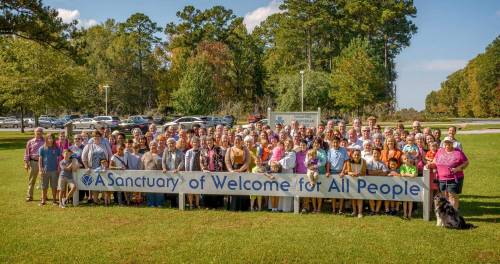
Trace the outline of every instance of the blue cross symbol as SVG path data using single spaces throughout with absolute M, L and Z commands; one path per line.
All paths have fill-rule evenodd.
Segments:
M 277 117 L 275 122 L 277 123 L 275 124 L 284 124 L 284 119 L 280 116 Z

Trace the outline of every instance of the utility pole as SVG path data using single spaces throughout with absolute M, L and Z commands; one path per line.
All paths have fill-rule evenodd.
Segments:
M 303 70 L 300 71 L 301 77 L 301 110 L 303 113 L 304 109 L 304 75 L 305 71 Z

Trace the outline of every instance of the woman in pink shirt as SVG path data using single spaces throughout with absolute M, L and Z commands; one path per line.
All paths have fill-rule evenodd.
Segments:
M 439 188 L 441 192 L 443 192 L 452 205 L 457 209 L 459 208 L 459 198 L 458 196 L 461 192 L 463 184 L 464 175 L 463 170 L 468 166 L 469 162 L 462 150 L 453 147 L 453 139 L 447 137 L 443 140 L 444 144 L 444 148 L 440 148 L 435 155 L 433 162 L 436 165 L 439 182 Z

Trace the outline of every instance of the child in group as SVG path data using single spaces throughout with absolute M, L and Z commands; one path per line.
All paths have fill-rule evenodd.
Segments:
M 399 163 L 398 159 L 397 159 L 393 157 L 388 160 L 388 167 L 389 171 L 388 176 L 400 176 Z M 398 213 L 399 211 L 399 201 L 390 201 L 390 207 L 385 206 L 385 213 L 387 214 L 394 215 Z
M 404 177 L 416 177 L 417 175 L 417 168 L 406 154 L 403 154 L 401 158 L 403 164 L 400 167 L 400 175 Z M 412 209 L 413 202 L 409 201 L 404 201 L 403 204 L 403 219 L 407 219 L 407 220 L 411 219 Z
M 269 161 L 269 163 L 274 162 L 279 162 L 282 158 L 284 156 L 285 150 L 284 143 L 281 141 L 280 141 L 276 143 L 276 147 L 273 148 L 271 157 Z
M 58 183 L 59 199 L 60 204 L 58 205 L 62 208 L 66 208 L 66 202 L 73 194 L 76 190 L 76 186 L 73 177 L 73 172 L 77 170 L 79 167 L 78 161 L 74 158 L 71 158 L 72 153 L 70 149 L 66 149 L 63 153 L 63 158 L 59 164 L 60 171 Z M 66 189 L 68 184 L 70 186 L 70 190 L 66 196 Z
M 382 176 L 386 175 L 390 171 L 389 170 L 383 161 L 380 160 L 381 154 L 381 149 L 379 148 L 374 148 L 372 151 L 372 159 L 366 162 L 367 171 L 368 175 L 377 176 Z M 382 200 L 369 200 L 369 206 L 372 214 L 379 214 L 382 202 Z M 387 209 L 389 206 L 390 201 L 384 201 L 384 204 Z
M 426 166 L 429 170 L 430 172 L 431 190 L 433 198 L 436 195 L 438 191 L 437 176 L 435 164 L 433 162 L 435 156 L 439 148 L 439 144 L 437 142 L 433 142 L 429 144 L 429 149 L 426 153 L 425 159 L 426 163 Z
M 270 175 L 266 172 L 266 169 L 262 162 L 259 160 L 256 161 L 256 166 L 252 169 L 252 173 L 264 173 L 265 176 L 272 180 L 275 178 L 274 176 Z M 257 210 L 260 211 L 262 210 L 262 196 L 258 195 L 250 195 L 251 211 L 255 211 L 255 200 L 257 200 Z
M 418 158 L 418 148 L 416 144 L 415 143 L 414 137 L 411 135 L 410 135 L 406 137 L 406 143 L 402 150 L 402 151 L 407 157 L 412 164 L 416 165 L 416 162 Z
M 273 161 L 269 163 L 270 167 L 269 172 L 265 174 L 268 178 L 273 179 L 274 179 L 274 175 L 273 177 L 270 173 L 281 173 L 281 171 L 282 169 L 280 163 L 278 162 Z M 278 212 L 279 200 L 279 196 L 270 196 L 271 206 L 271 211 L 274 212 Z
M 110 169 L 115 170 L 123 170 L 128 169 L 127 161 L 127 157 L 128 153 L 125 153 L 125 145 L 119 144 L 120 145 L 116 145 L 116 152 L 111 158 L 110 165 Z M 123 203 L 122 192 L 116 192 L 113 194 L 117 196 L 118 203 L 119 205 L 123 205 Z M 127 201 L 128 199 L 125 195 L 125 200 Z
M 361 157 L 361 150 L 357 149 L 353 149 L 351 154 L 351 158 L 344 164 L 344 168 L 340 176 L 348 175 L 354 177 L 362 176 L 366 175 L 366 165 L 365 161 Z M 358 219 L 363 217 L 363 200 L 359 199 L 351 199 L 351 203 L 353 212 L 352 213 L 352 217 L 357 215 Z
M 104 159 L 103 158 L 100 162 L 100 166 L 95 169 L 96 174 L 105 173 L 109 166 L 108 160 Z M 104 191 L 103 194 L 104 200 L 104 204 L 105 206 L 109 206 L 110 205 L 111 197 L 112 192 L 106 191 Z M 97 195 L 96 196 L 97 198 Z
M 318 167 L 319 160 L 317 156 L 317 151 L 314 147 L 307 152 L 306 160 L 305 158 L 305 163 L 307 168 L 307 172 L 306 174 L 308 178 L 310 186 L 313 187 L 316 185 L 319 176 Z

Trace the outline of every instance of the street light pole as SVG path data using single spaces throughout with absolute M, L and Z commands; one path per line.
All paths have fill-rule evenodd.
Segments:
M 108 113 L 108 91 L 109 85 L 105 85 L 103 86 L 105 89 L 105 114 L 107 117 Z
M 301 110 L 303 113 L 304 109 L 304 70 L 302 70 L 300 71 L 301 77 Z

